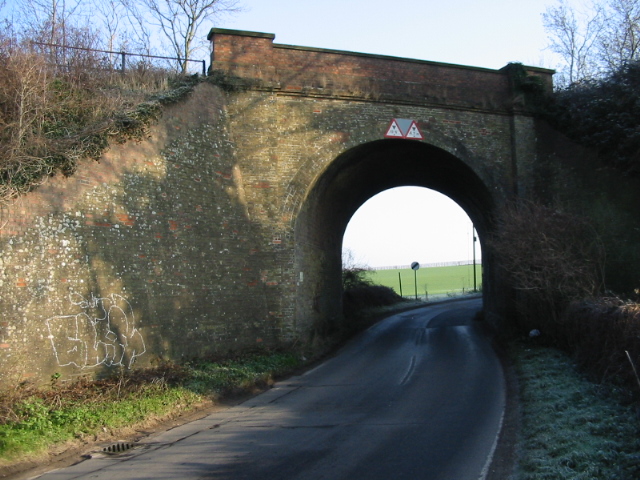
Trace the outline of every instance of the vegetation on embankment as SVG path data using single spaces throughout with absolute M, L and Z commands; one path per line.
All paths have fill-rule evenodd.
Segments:
M 638 114 L 640 107 L 640 61 L 636 60 L 622 65 L 610 74 L 601 78 L 584 80 L 575 83 L 555 93 L 545 108 L 545 116 L 555 127 L 579 143 L 596 150 L 603 165 L 615 169 L 623 174 L 636 177 L 640 176 L 640 134 Z
M 513 320 L 509 325 L 512 330 L 511 335 L 518 337 L 534 331 L 546 345 L 558 348 L 573 356 L 584 370 L 591 373 L 597 381 L 604 381 L 623 386 L 630 392 L 637 392 L 640 382 L 636 369 L 640 363 L 640 304 L 605 293 L 603 269 L 605 254 L 598 236 L 588 219 L 534 203 L 521 201 L 515 204 L 504 206 L 498 218 L 495 236 L 490 241 L 491 247 L 500 252 L 499 262 L 515 292 Z
M 496 229 L 486 243 L 496 254 L 497 265 L 513 290 L 511 309 L 502 340 L 509 348 L 519 384 L 521 428 L 517 451 L 518 455 L 517 480 L 542 479 L 640 479 L 639 434 L 640 379 L 637 370 L 640 363 L 640 305 L 633 296 L 634 285 L 628 285 L 619 298 L 606 290 L 605 275 L 606 256 L 603 242 L 591 219 L 560 207 L 521 200 L 501 206 L 496 217 Z
M 163 106 L 173 103 L 184 97 L 202 77 L 195 76 L 180 76 L 163 69 L 143 64 L 124 73 L 104 67 L 102 58 L 94 52 L 80 50 L 62 66 L 55 63 L 51 51 L 30 44 L 27 40 L 14 38 L 10 32 L 0 30 L 0 157 L 0 204 L 29 191 L 39 184 L 48 176 L 60 173 L 68 176 L 74 173 L 79 162 L 86 160 L 98 160 L 111 143 L 143 138 L 148 128 L 162 113 Z
M 640 380 L 637 369 L 640 362 L 640 303 L 605 294 L 603 272 L 604 252 L 597 234 L 587 219 L 538 204 L 523 201 L 503 207 L 498 217 L 495 236 L 490 240 L 491 247 L 500 252 L 499 263 L 514 290 L 514 308 L 503 340 L 509 346 L 520 386 L 521 430 L 517 479 L 634 479 L 640 477 L 639 437 L 640 429 Z

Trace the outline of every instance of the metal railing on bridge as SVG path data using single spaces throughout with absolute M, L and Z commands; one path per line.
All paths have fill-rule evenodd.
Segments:
M 105 50 L 49 43 L 32 41 L 31 44 L 36 45 L 57 48 L 99 53 L 107 54 L 112 56 L 116 56 L 120 59 L 119 66 L 114 66 L 111 59 L 109 62 L 110 67 L 125 74 L 127 62 L 127 57 L 139 57 L 160 60 L 165 60 L 181 62 L 188 62 L 201 64 L 201 72 L 204 77 L 206 74 L 206 64 L 205 60 L 182 59 L 177 57 L 172 57 L 135 53 L 120 51 Z M 56 66 L 61 66 L 57 62 Z

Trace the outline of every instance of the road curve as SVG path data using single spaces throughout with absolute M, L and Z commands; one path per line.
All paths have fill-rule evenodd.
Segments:
M 505 402 L 505 383 L 501 366 L 489 343 L 471 317 L 481 306 L 480 300 L 467 300 L 431 306 L 391 316 L 360 335 L 329 360 L 303 375 L 278 383 L 270 390 L 237 406 L 148 438 L 135 448 L 117 456 L 100 455 L 71 467 L 47 473 L 39 478 L 47 480 L 92 479 L 117 480 L 150 479 L 305 479 L 417 479 L 450 480 L 482 479 L 487 471 L 501 425 Z

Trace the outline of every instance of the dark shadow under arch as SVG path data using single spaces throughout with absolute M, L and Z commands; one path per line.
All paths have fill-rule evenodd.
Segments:
M 379 140 L 352 148 L 336 158 L 311 187 L 296 221 L 295 232 L 295 268 L 297 276 L 296 329 L 299 333 L 331 330 L 341 319 L 342 302 L 341 269 L 342 240 L 347 224 L 358 208 L 374 195 L 390 188 L 405 186 L 416 186 L 430 188 L 448 196 L 463 208 L 474 224 L 481 240 L 491 233 L 494 201 L 488 189 L 475 172 L 459 158 L 435 146 L 417 141 L 399 140 Z M 484 267 L 483 290 L 485 309 L 499 315 L 497 292 L 499 280 L 491 252 L 483 247 L 483 263 Z

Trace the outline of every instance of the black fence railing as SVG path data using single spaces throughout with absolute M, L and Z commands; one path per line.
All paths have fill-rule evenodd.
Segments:
M 206 76 L 206 64 L 205 60 L 199 60 L 183 59 L 175 57 L 170 57 L 126 52 L 122 51 L 115 51 L 95 49 L 49 43 L 32 41 L 31 44 L 35 45 L 67 49 L 101 53 L 112 55 L 118 55 L 120 58 L 120 68 L 116 69 L 124 73 L 126 72 L 127 57 L 138 57 L 176 61 L 180 62 L 184 61 L 201 64 L 202 68 L 202 75 Z

